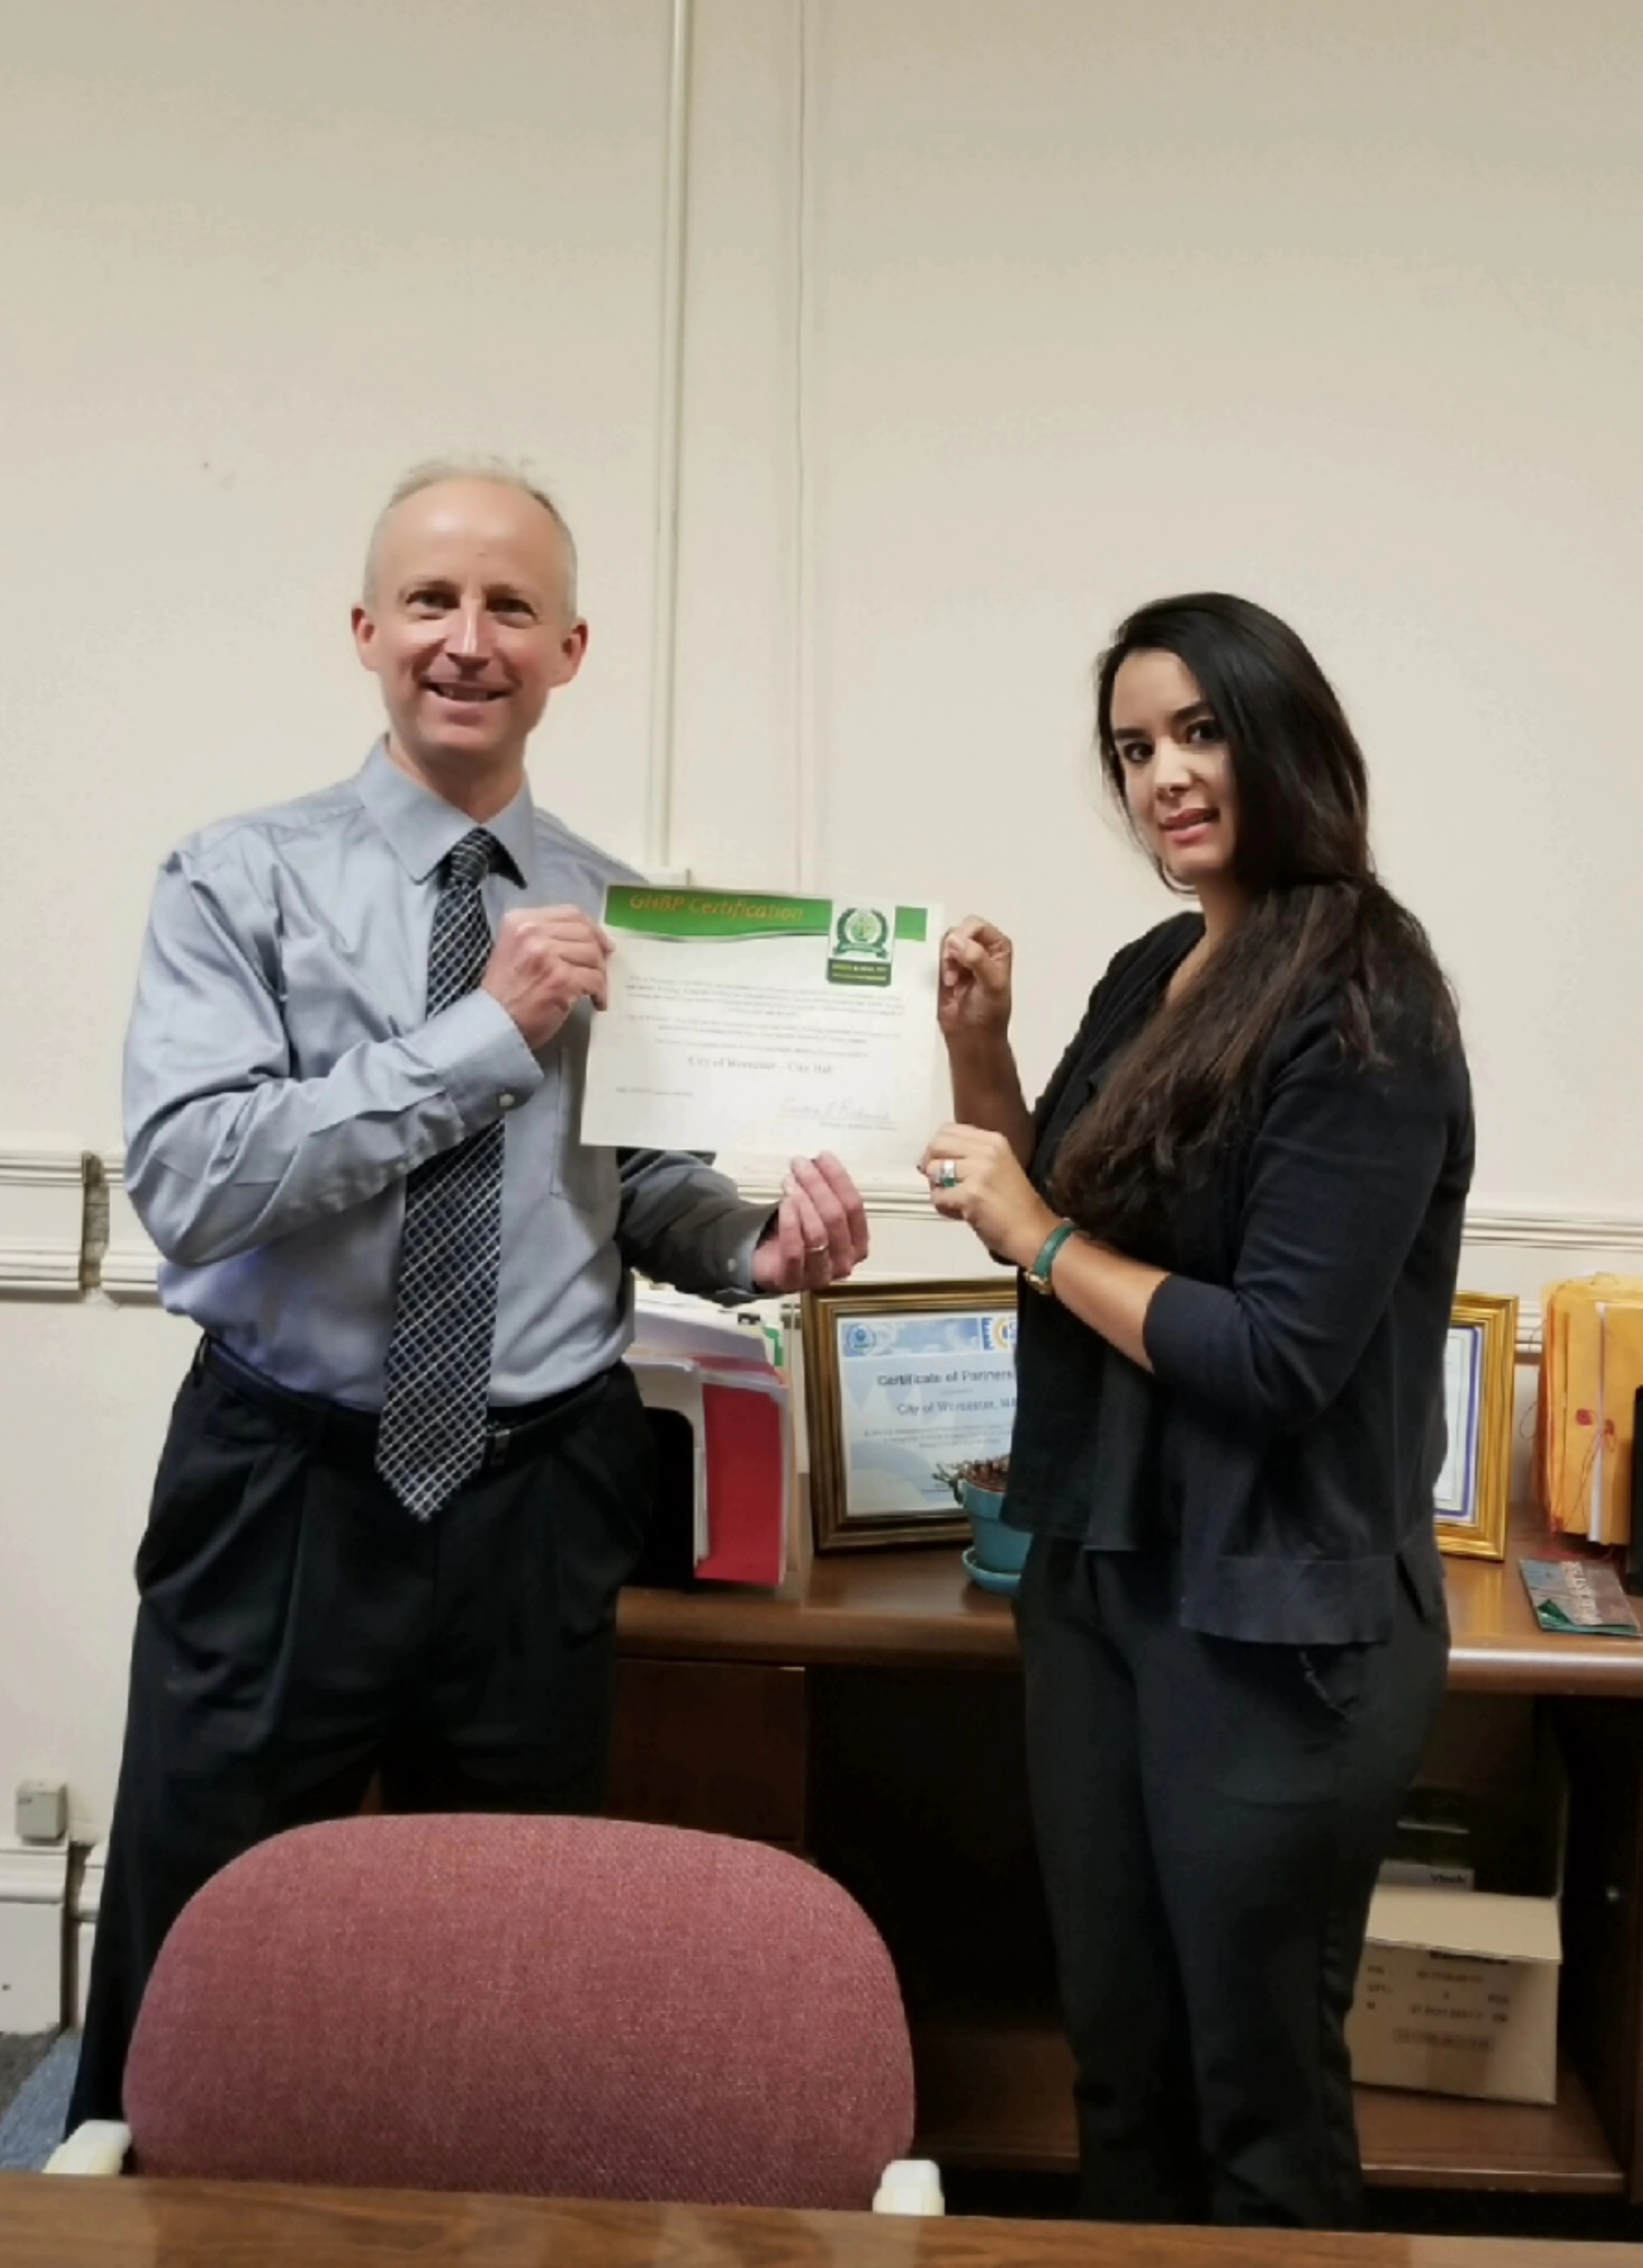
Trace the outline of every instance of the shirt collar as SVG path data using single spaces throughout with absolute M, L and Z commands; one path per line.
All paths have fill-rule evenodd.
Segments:
M 365 807 L 413 880 L 426 880 L 475 824 L 468 816 L 416 781 L 388 757 L 385 741 L 377 742 L 357 779 L 357 792 Z M 524 784 L 503 810 L 483 824 L 505 850 L 519 881 L 530 884 L 535 817 L 527 784 Z

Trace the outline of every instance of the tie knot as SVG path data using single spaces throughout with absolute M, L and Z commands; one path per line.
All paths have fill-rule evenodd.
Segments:
M 477 887 L 500 862 L 500 845 L 488 830 L 477 827 L 460 840 L 446 857 L 447 884 Z

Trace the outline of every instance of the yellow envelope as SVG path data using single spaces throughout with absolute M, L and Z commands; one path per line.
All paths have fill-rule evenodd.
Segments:
M 1643 1278 L 1601 1275 L 1553 1285 L 1544 1300 L 1541 1398 L 1537 1410 L 1536 1464 L 1543 1505 L 1554 1528 L 1605 1545 L 1623 1543 L 1630 1537 L 1635 1396 L 1643 1381 Z

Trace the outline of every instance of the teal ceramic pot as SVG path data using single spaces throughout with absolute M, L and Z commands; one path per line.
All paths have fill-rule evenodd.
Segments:
M 1001 1492 L 980 1489 L 966 1480 L 962 1484 L 962 1506 L 970 1521 L 975 1563 L 980 1568 L 1001 1574 L 1017 1574 L 1024 1565 L 1031 1540 L 1030 1533 L 1005 1525 L 1001 1517 L 1004 1498 Z

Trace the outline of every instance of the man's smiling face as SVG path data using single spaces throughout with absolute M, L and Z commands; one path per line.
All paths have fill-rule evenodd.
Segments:
M 515 788 L 522 777 L 526 743 L 554 690 L 576 674 L 586 645 L 586 626 L 574 615 L 569 547 L 556 521 L 535 497 L 503 482 L 460 477 L 413 493 L 387 513 L 373 542 L 368 588 L 352 619 L 359 659 L 379 678 L 389 725 L 389 754 L 403 769 L 447 797 L 465 781 Z

